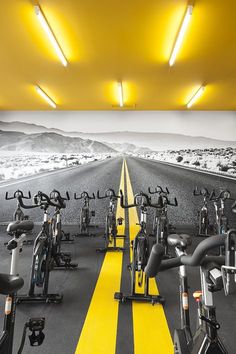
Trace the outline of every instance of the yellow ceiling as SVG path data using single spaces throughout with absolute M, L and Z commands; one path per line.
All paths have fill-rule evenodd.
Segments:
M 62 48 L 69 63 L 67 67 L 63 67 L 40 25 L 34 12 L 33 6 L 37 2 L 22 0 L 5 0 L 0 2 L 0 110 L 47 110 L 51 107 L 37 95 L 34 85 L 39 84 L 56 103 L 59 110 L 112 110 L 118 102 L 116 81 L 123 81 L 124 103 L 131 106 L 136 104 L 136 110 L 184 110 L 188 101 L 201 84 L 207 85 L 204 94 L 192 108 L 194 110 L 235 110 L 236 103 L 236 0 L 195 0 L 193 15 L 182 46 L 174 66 L 170 68 L 168 62 L 172 48 L 188 2 L 187 0 L 56 0 L 40 0 L 39 3 Z

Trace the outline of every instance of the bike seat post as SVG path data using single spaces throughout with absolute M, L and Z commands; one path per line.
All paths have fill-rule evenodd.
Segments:
M 11 249 L 11 253 L 12 251 L 11 259 L 10 274 L 13 275 L 18 275 L 18 271 L 19 257 L 22 247 L 24 241 L 26 237 L 26 233 L 22 233 L 18 238 L 17 233 L 13 236 L 15 237 L 8 243 L 9 247 L 8 249 Z M 10 244 L 11 242 L 12 247 L 13 248 L 11 248 Z

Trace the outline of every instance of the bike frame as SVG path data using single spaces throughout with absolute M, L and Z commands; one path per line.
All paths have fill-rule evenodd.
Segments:
M 193 192 L 193 195 L 196 196 L 202 196 L 203 198 L 203 204 L 201 208 L 199 213 L 198 230 L 198 236 L 210 236 L 209 230 L 210 232 L 209 215 L 208 204 L 207 200 L 210 196 L 210 195 L 207 189 L 205 188 L 200 189 L 199 191 L 197 187 L 196 187 Z
M 228 229 L 228 222 L 227 217 L 226 217 L 224 212 L 225 208 L 225 204 L 223 199 L 220 199 L 220 204 L 219 206 L 218 201 L 214 201 L 215 217 L 216 217 L 217 233 L 220 234 L 224 234 L 227 232 L 227 228 L 226 230 L 222 230 L 222 227 L 227 227 Z
M 117 220 L 121 219 L 121 224 L 123 219 L 121 218 L 116 219 L 116 210 L 115 212 L 116 206 L 116 201 L 118 200 L 119 196 L 115 195 L 115 194 L 114 190 L 110 189 L 109 189 L 105 191 L 105 196 L 99 196 L 99 190 L 97 193 L 97 198 L 100 199 L 109 198 L 109 204 L 106 215 L 105 226 L 105 232 L 104 236 L 105 240 L 105 246 L 104 248 L 100 248 L 95 251 L 100 252 L 104 252 L 111 251 L 109 252 L 118 251 L 124 251 L 125 247 L 118 247 L 117 244 L 117 238 L 123 238 L 126 236 L 124 235 L 117 235 Z
M 76 200 L 83 199 L 83 204 L 80 210 L 80 216 L 79 233 L 75 235 L 78 236 L 95 236 L 89 233 L 89 228 L 92 215 L 93 216 L 95 216 L 95 212 L 93 211 L 90 212 L 90 201 L 91 199 L 95 199 L 95 197 L 94 192 L 91 197 L 89 196 L 88 192 L 84 191 L 78 197 L 76 193 L 74 193 L 74 199 Z
M 33 296 L 36 284 L 36 278 L 35 273 L 38 269 L 36 268 L 41 264 L 37 263 L 37 258 L 39 260 L 46 255 L 45 263 L 45 267 L 46 271 L 42 279 L 43 287 L 42 296 L 46 296 L 48 293 L 50 267 L 49 265 L 51 261 L 51 254 L 52 242 L 49 229 L 49 217 L 48 208 L 45 204 L 44 208 L 42 229 L 37 236 L 34 243 L 33 252 L 32 263 L 30 283 L 29 292 L 29 296 Z
M 50 224 L 48 209 L 50 205 L 57 206 L 50 202 L 50 198 L 46 195 L 41 192 L 39 192 L 34 198 L 36 204 L 32 206 L 26 206 L 21 203 L 23 207 L 27 208 L 31 208 L 40 207 L 44 210 L 43 215 L 43 222 L 41 230 L 34 241 L 31 271 L 30 281 L 28 294 L 18 296 L 18 303 L 61 303 L 63 298 L 62 294 L 48 294 L 49 281 L 50 273 L 53 267 L 52 262 L 52 244 L 53 240 L 52 237 L 51 222 Z M 38 286 L 43 289 L 41 294 L 35 294 L 35 286 Z M 38 282 L 39 278 L 36 272 L 40 272 L 40 282 Z M 42 271 L 42 264 L 44 269 L 44 274 Z M 39 196 L 40 201 L 36 202 Z

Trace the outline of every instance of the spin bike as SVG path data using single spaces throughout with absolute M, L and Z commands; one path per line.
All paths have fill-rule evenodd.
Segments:
M 181 328 L 174 331 L 174 350 L 175 354 L 227 354 L 228 352 L 222 342 L 218 335 L 218 331 L 221 325 L 217 322 L 216 315 L 216 309 L 213 302 L 213 293 L 222 290 L 225 283 L 229 282 L 229 276 L 233 271 L 236 275 L 236 230 L 231 230 L 225 235 L 213 235 L 202 241 L 196 248 L 192 255 L 183 254 L 181 250 L 179 256 L 170 260 L 163 260 L 164 248 L 159 244 L 154 245 L 145 271 L 148 277 L 155 277 L 159 271 L 164 271 L 172 268 L 179 267 L 180 291 L 180 300 Z M 197 303 L 198 323 L 198 329 L 193 336 L 190 330 L 188 302 L 186 301 L 188 294 L 188 287 L 186 281 L 185 266 L 200 267 L 201 291 L 196 291 L 193 295 Z M 176 247 L 181 248 L 188 243 L 189 235 L 176 235 L 169 235 L 169 242 Z M 218 256 L 208 256 L 207 253 L 215 247 L 221 247 L 225 245 L 226 251 L 226 257 Z M 224 281 L 224 277 L 222 267 L 226 275 Z
M 52 256 L 53 240 L 53 233 L 51 221 L 48 216 L 49 216 L 48 208 L 51 206 L 57 208 L 61 207 L 59 203 L 55 204 L 50 199 L 47 195 L 39 191 L 34 197 L 35 205 L 24 205 L 21 197 L 19 200 L 21 207 L 26 209 L 39 208 L 43 210 L 43 220 L 42 229 L 36 237 L 34 242 L 33 251 L 29 289 L 28 293 L 25 295 L 18 295 L 17 300 L 18 303 L 61 303 L 63 298 L 63 294 L 56 294 L 58 293 L 50 294 L 48 292 L 50 272 L 53 270 L 54 260 Z M 35 290 L 36 287 L 42 289 L 41 293 L 36 293 Z
M 61 244 L 63 237 L 64 233 L 62 229 L 61 220 L 61 210 L 66 208 L 65 201 L 70 200 L 69 194 L 70 193 L 66 192 L 66 197 L 62 197 L 59 191 L 54 189 L 50 194 L 49 198 L 54 204 L 55 210 L 52 217 L 50 221 L 52 234 L 52 258 L 54 261 L 53 269 L 73 269 L 78 267 L 78 263 L 71 263 L 71 254 L 67 252 L 61 252 Z
M 171 226 L 169 223 L 167 212 L 167 207 L 170 206 L 178 206 L 178 203 L 176 198 L 174 198 L 174 203 L 171 203 L 167 196 L 168 194 L 169 196 L 169 191 L 167 187 L 164 191 L 161 186 L 158 186 L 152 191 L 150 187 L 148 189 L 149 193 L 153 195 L 153 194 L 157 194 L 158 196 L 157 201 L 155 204 L 156 206 L 154 219 L 153 224 L 153 229 L 152 234 L 157 237 L 156 238 L 156 242 L 162 244 L 165 250 L 165 254 L 166 258 L 171 257 L 169 250 L 167 239 L 168 236 L 173 229 L 171 230 Z
M 210 201 L 213 201 L 215 212 L 215 233 L 221 235 L 225 235 L 229 229 L 228 224 L 228 219 L 226 215 L 225 214 L 225 202 L 227 199 L 231 199 L 230 192 L 227 190 L 221 190 L 217 197 L 214 191 L 216 190 L 213 190 L 209 198 Z M 224 251 L 224 246 L 220 246 L 220 255 L 223 255 Z
M 116 218 L 116 203 L 118 199 L 121 197 L 116 195 L 113 189 L 107 189 L 104 196 L 100 196 L 99 190 L 97 193 L 97 199 L 102 199 L 109 198 L 109 205 L 106 216 L 105 227 L 105 232 L 104 236 L 105 242 L 105 246 L 104 248 L 100 248 L 96 250 L 97 252 L 118 251 L 124 251 L 124 247 L 118 247 L 117 244 L 117 238 L 123 238 L 126 236 L 124 235 L 117 235 L 118 231 L 116 226 L 124 224 L 123 223 L 123 218 L 121 217 Z
M 147 212 L 147 208 L 150 207 L 156 208 L 156 205 L 152 205 L 150 199 L 146 193 L 140 192 L 134 196 L 134 203 L 129 205 L 124 205 L 124 198 L 122 190 L 120 190 L 120 203 L 121 207 L 127 209 L 127 208 L 138 207 L 140 208 L 140 223 L 137 225 L 140 225 L 140 230 L 133 241 L 131 242 L 132 250 L 132 258 L 131 263 L 129 267 L 131 271 L 131 289 L 130 294 L 124 294 L 121 292 L 117 292 L 114 294 L 114 298 L 122 302 L 130 301 L 134 301 L 149 302 L 153 304 L 158 303 L 164 304 L 164 298 L 159 295 L 149 295 L 149 279 L 144 272 L 144 269 L 147 264 L 149 256 L 149 239 L 147 233 L 146 226 Z M 142 287 L 144 284 L 144 293 L 136 293 L 136 287 Z
M 2 283 L 0 282 L 0 293 L 7 295 L 5 307 L 5 317 L 3 334 L 0 340 L 0 353 L 5 354 L 12 353 L 15 317 L 16 305 L 18 297 L 16 293 L 24 284 L 23 279 L 18 277 L 18 271 L 19 257 L 22 249 L 22 245 L 27 233 L 33 229 L 34 225 L 32 221 L 28 220 L 19 220 L 8 223 L 7 231 L 13 238 L 7 243 L 6 247 L 11 253 L 11 260 L 10 275 L 1 275 L 0 278 L 3 276 Z M 31 346 L 38 346 L 42 344 L 44 339 L 44 335 L 43 331 L 45 322 L 44 316 L 37 318 L 30 318 L 28 322 L 24 326 L 21 344 L 18 353 L 22 352 L 25 340 L 27 328 L 33 333 L 29 337 Z M 3 288 L 5 283 L 6 289 Z
M 89 236 L 93 235 L 89 233 L 89 230 L 91 218 L 95 216 L 95 212 L 94 210 L 90 211 L 90 200 L 96 199 L 95 198 L 94 192 L 92 195 L 93 196 L 89 196 L 88 192 L 84 191 L 78 196 L 75 192 L 74 194 L 74 198 L 75 200 L 79 200 L 83 199 L 83 203 L 82 207 L 80 211 L 80 220 L 79 231 L 79 235 L 84 235 Z
M 210 236 L 211 227 L 209 221 L 208 198 L 209 200 L 210 194 L 207 189 L 208 188 L 202 188 L 199 190 L 196 186 L 192 194 L 195 196 L 202 196 L 203 198 L 203 204 L 200 210 L 199 214 L 198 231 L 198 235 L 201 236 Z
M 0 295 L 6 295 L 5 306 L 5 312 L 3 330 L 2 334 L 0 338 L 0 354 L 13 354 L 13 345 L 15 322 L 17 291 L 23 287 L 24 283 L 23 279 L 16 275 L 0 274 Z M 45 336 L 43 332 L 44 327 L 45 323 L 45 319 L 42 317 L 40 318 L 31 318 L 25 323 L 22 336 L 21 342 L 17 354 L 21 354 L 25 343 L 26 333 L 27 329 L 32 333 L 29 335 L 30 345 L 33 346 L 39 346 L 43 343 Z

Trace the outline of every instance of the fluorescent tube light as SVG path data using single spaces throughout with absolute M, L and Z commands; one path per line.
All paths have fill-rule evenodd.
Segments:
M 193 96 L 187 104 L 187 108 L 190 108 L 200 97 L 203 93 L 205 88 L 204 86 L 201 86 Z
M 37 85 L 35 86 L 36 90 L 41 97 L 50 105 L 54 108 L 56 108 L 56 104 L 55 103 L 41 88 Z
M 123 107 L 124 103 L 123 102 L 123 89 L 122 82 L 118 82 L 118 89 L 119 103 L 120 107 Z
M 67 61 L 63 52 L 58 42 L 49 25 L 40 7 L 40 6 L 36 5 L 38 6 L 34 6 L 35 12 L 40 23 L 47 35 L 51 43 L 59 58 L 64 66 L 67 66 Z
M 176 57 L 181 46 L 190 20 L 192 14 L 193 8 L 193 7 L 194 6 L 190 5 L 188 6 L 180 29 L 174 46 L 172 51 L 171 56 L 169 60 L 169 64 L 171 67 L 174 63 L 176 59 Z

